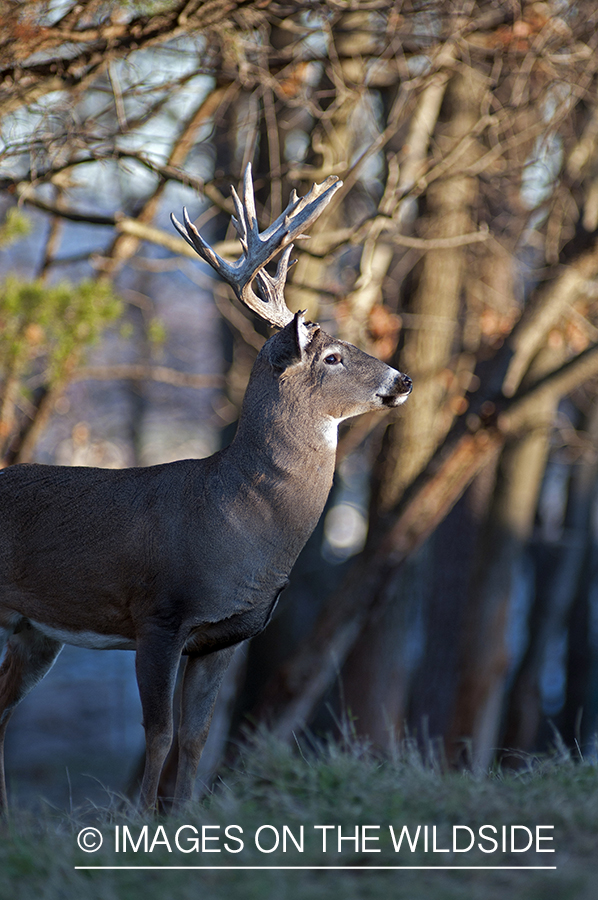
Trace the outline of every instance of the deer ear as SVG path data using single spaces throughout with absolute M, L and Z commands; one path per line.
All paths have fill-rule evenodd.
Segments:
M 316 326 L 311 323 L 306 324 L 303 317 L 304 312 L 297 312 L 292 320 L 277 334 L 272 337 L 268 343 L 268 357 L 273 368 L 284 369 L 302 362 L 305 352 L 315 333 Z

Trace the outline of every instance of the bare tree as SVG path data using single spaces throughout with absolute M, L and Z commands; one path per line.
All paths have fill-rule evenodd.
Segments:
M 311 241 L 297 248 L 298 264 L 289 274 L 289 303 L 412 374 L 414 402 L 392 420 L 371 416 L 358 421 L 341 438 L 339 456 L 362 460 L 372 478 L 360 501 L 370 527 L 362 555 L 340 567 L 325 563 L 317 543 L 307 551 L 321 588 L 297 589 L 270 636 L 277 646 L 269 668 L 250 653 L 243 703 L 287 738 L 312 718 L 341 673 L 342 703 L 353 712 L 356 728 L 384 747 L 401 735 L 405 721 L 423 737 L 438 738 L 452 759 L 472 745 L 474 763 L 483 769 L 502 742 L 534 748 L 542 724 L 541 674 L 550 640 L 569 634 L 580 589 L 579 562 L 558 562 L 551 597 L 533 586 L 534 549 L 543 538 L 537 523 L 556 455 L 569 448 L 571 499 L 566 516 L 588 523 L 591 502 L 574 514 L 577 466 L 584 466 L 584 497 L 593 496 L 596 469 L 583 422 L 593 422 L 598 357 L 595 279 L 598 274 L 596 27 L 594 4 L 460 2 L 453 4 L 356 0 L 352 5 L 223 1 L 210 4 L 169 3 L 160 14 L 90 2 L 62 6 L 59 18 L 45 3 L 7 7 L 3 39 L 0 180 L 5 210 L 16 206 L 48 218 L 40 269 L 49 284 L 69 262 L 100 284 L 150 262 L 150 243 L 202 282 L 206 274 L 183 259 L 188 249 L 166 226 L 166 212 L 182 200 L 210 230 L 220 254 L 233 259 L 239 249 L 226 224 L 233 209 L 229 190 L 249 160 L 254 164 L 258 217 L 262 229 L 282 211 L 292 191 L 337 174 L 345 184 L 320 220 Z M 262 336 L 234 302 L 215 288 L 217 303 L 232 336 L 226 391 L 229 421 Z M 154 379 L 201 386 L 201 376 L 146 361 L 85 369 L 79 356 L 62 379 L 43 386 L 54 402 L 68 380 L 76 377 Z M 15 440 L 39 416 L 36 397 L 19 407 L 3 356 L 0 391 Z M 62 222 L 93 226 L 103 238 L 70 261 L 57 236 Z M 528 696 L 534 696 L 533 732 L 524 737 L 516 723 Z M 573 722 L 583 689 L 562 698 Z M 568 685 L 576 678 L 571 654 Z

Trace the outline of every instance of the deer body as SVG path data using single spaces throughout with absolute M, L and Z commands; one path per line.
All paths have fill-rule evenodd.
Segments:
M 187 656 L 182 692 L 176 801 L 181 802 L 191 797 L 197 764 L 206 738 L 217 692 L 235 645 L 265 628 L 295 561 L 322 513 L 333 480 L 337 422 L 364 411 L 399 405 L 411 391 L 410 379 L 352 346 L 335 339 L 296 315 L 264 345 L 252 370 L 235 439 L 230 446 L 207 459 L 120 470 L 27 465 L 11 467 L 0 474 L 0 643 L 7 646 L 0 672 L 0 809 L 6 806 L 2 746 L 10 712 L 51 667 L 64 643 L 99 649 L 114 648 L 136 650 L 136 669 L 146 735 L 146 765 L 140 793 L 146 809 L 155 806 L 159 777 L 173 737 L 173 691 L 181 656 Z

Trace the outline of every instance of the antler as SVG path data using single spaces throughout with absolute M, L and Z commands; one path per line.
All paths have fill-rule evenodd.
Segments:
M 272 325 L 283 327 L 294 317 L 286 305 L 284 298 L 284 289 L 288 270 L 295 261 L 289 262 L 294 240 L 307 237 L 302 231 L 311 225 L 323 210 L 342 183 L 336 176 L 330 176 L 321 184 L 314 184 L 308 194 L 299 199 L 294 189 L 287 207 L 282 213 L 261 235 L 258 231 L 251 168 L 249 163 L 244 173 L 243 203 L 233 187 L 231 188 L 237 216 L 232 221 L 238 233 L 243 250 L 242 256 L 233 263 L 226 262 L 207 244 L 189 218 L 186 208 L 183 209 L 184 226 L 171 214 L 173 225 L 190 246 L 222 276 L 233 288 L 238 299 Z M 269 276 L 264 267 L 281 250 L 285 250 L 278 263 L 275 276 Z M 251 286 L 256 278 L 261 296 L 256 295 Z

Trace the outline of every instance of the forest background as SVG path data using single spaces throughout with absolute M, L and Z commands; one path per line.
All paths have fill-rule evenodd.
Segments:
M 145 464 L 209 453 L 230 440 L 253 359 L 267 335 L 172 230 L 167 215 L 183 206 L 220 254 L 236 257 L 230 188 L 252 162 L 261 228 L 278 216 L 294 188 L 301 194 L 333 173 L 345 183 L 297 253 L 285 296 L 330 331 L 408 372 L 415 384 L 411 400 L 396 414 L 363 416 L 342 428 L 336 484 L 323 520 L 299 561 L 279 613 L 265 633 L 238 651 L 220 699 L 201 776 L 207 782 L 246 724 L 266 725 L 285 742 L 351 732 L 382 752 L 395 749 L 408 734 L 438 759 L 484 772 L 496 761 L 516 768 L 525 754 L 544 751 L 557 729 L 566 745 L 591 755 L 598 726 L 598 573 L 596 508 L 598 409 L 598 12 L 593 2 L 443 2 L 223 0 L 149 3 L 2 0 L 0 40 L 0 464 L 34 461 L 116 466 Z M 87 682 L 81 656 L 72 650 L 67 680 L 85 685 L 76 704 L 77 730 L 64 731 L 71 766 L 80 769 L 73 736 L 83 740 L 87 769 L 122 790 L 122 733 L 116 738 L 115 773 L 95 768 L 88 744 L 98 741 L 96 683 L 130 715 L 132 672 L 107 651 Z M 35 694 L 15 717 L 14 762 L 34 740 L 37 763 L 21 772 L 21 789 L 49 790 L 65 760 L 47 758 L 65 700 L 58 663 L 41 690 L 49 740 L 25 725 Z M 128 742 L 132 779 L 141 737 L 140 726 Z M 118 712 L 107 699 L 106 723 Z

